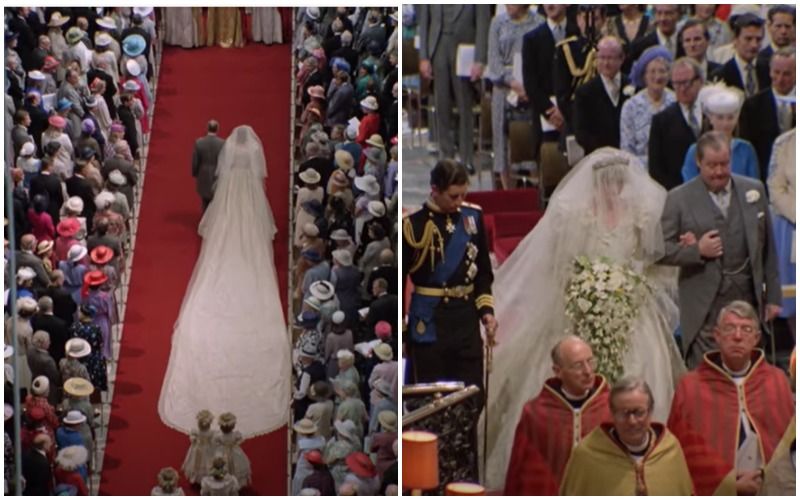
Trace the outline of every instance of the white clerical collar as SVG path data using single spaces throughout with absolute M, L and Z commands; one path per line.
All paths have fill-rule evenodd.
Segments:
M 742 370 L 735 371 L 731 369 L 722 361 L 722 366 L 725 371 L 732 377 L 736 378 L 743 377 L 747 374 L 751 367 L 752 362 L 749 359 L 746 365 Z
M 561 389 L 564 396 L 569 400 L 573 402 L 577 402 L 581 401 L 586 398 L 590 394 L 591 388 L 586 390 L 582 395 L 576 395 L 571 393 L 562 385 Z
M 643 441 L 640 445 L 633 446 L 623 442 L 620 440 L 630 453 L 637 454 L 642 454 L 648 447 L 650 443 L 650 432 L 647 432 Z

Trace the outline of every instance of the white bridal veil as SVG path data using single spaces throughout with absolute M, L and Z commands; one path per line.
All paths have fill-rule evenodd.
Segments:
M 272 240 L 276 230 L 272 214 L 263 187 L 266 165 L 261 142 L 250 126 L 240 126 L 234 129 L 221 150 L 217 166 L 218 178 L 213 200 L 200 223 L 199 232 L 203 239 L 202 249 L 191 278 L 174 329 L 170 359 L 159 402 L 159 414 L 166 425 L 186 433 L 196 427 L 196 414 L 203 409 L 209 410 L 216 416 L 227 411 L 237 415 L 237 429 L 246 437 L 267 433 L 287 423 L 290 392 L 290 348 L 273 259 Z

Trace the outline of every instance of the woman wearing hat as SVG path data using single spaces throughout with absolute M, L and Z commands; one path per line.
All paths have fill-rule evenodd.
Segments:
M 354 84 L 355 92 L 354 96 L 357 101 L 362 101 L 369 96 L 378 92 L 378 79 L 376 73 L 376 67 L 373 62 L 365 59 L 359 66 Z
M 323 124 L 326 120 L 326 96 L 324 87 L 320 85 L 309 86 L 307 90 L 310 100 L 301 114 L 300 121 L 303 126 L 301 136 L 307 131 L 310 113 L 315 109 L 315 121 Z
M 387 157 L 385 147 L 381 136 L 374 133 L 366 143 L 368 147 L 364 151 L 364 156 L 362 160 L 362 170 L 365 175 L 373 175 L 380 183 L 384 180 L 386 172 L 386 165 Z
M 366 409 L 366 405 L 360 396 L 358 385 L 351 380 L 344 380 L 338 383 L 334 381 L 334 387 L 337 394 L 341 399 L 338 405 L 335 418 L 337 421 L 348 420 L 354 425 L 355 431 L 355 435 L 358 436 L 360 442 L 364 435 L 364 427 L 369 421 L 369 415 Z
M 78 495 L 83 496 L 89 495 L 89 491 L 86 485 L 88 479 L 87 464 L 89 456 L 88 450 L 83 446 L 69 446 L 59 450 L 56 459 L 56 466 L 54 472 L 55 481 L 59 484 L 67 484 L 71 485 L 77 489 Z
M 59 174 L 63 182 L 72 176 L 74 167 L 73 159 L 74 149 L 71 139 L 64 132 L 67 122 L 64 117 L 57 115 L 51 115 L 48 121 L 48 128 L 43 132 L 41 140 L 41 145 L 47 154 L 53 158 L 54 162 L 54 172 Z M 61 146 L 51 153 L 47 149 L 49 143 L 55 143 Z
M 96 211 L 92 221 L 95 227 L 99 221 L 105 221 L 108 226 L 108 234 L 119 239 L 121 241 L 127 241 L 127 234 L 125 221 L 122 215 L 112 210 L 112 206 L 116 200 L 116 196 L 112 193 L 108 191 L 102 191 L 95 197 L 94 202 L 96 207 Z
M 93 101 L 95 105 L 88 109 L 89 114 L 94 118 L 99 128 L 99 132 L 105 140 L 103 147 L 102 156 L 106 160 L 113 157 L 113 149 L 109 152 L 110 144 L 109 146 L 110 129 L 112 122 L 112 116 L 105 96 L 107 83 L 99 77 L 95 77 L 89 85 L 90 97 Z
M 375 465 L 379 476 L 383 476 L 384 472 L 390 468 L 395 463 L 397 459 L 393 446 L 397 439 L 397 415 L 395 411 L 385 410 L 378 413 L 378 419 L 380 426 L 380 432 L 375 433 L 371 438 L 370 451 L 375 454 Z
M 109 33 L 102 31 L 98 31 L 95 35 L 94 49 L 92 52 L 92 67 L 101 69 L 110 76 L 116 86 L 120 79 L 118 58 L 112 49 L 113 38 Z
M 317 433 L 323 440 L 322 444 L 317 449 L 322 449 L 326 441 L 331 438 L 334 409 L 334 403 L 332 399 L 333 393 L 329 382 L 323 380 L 313 383 L 309 391 L 309 396 L 313 402 L 306 410 L 305 418 L 311 420 L 317 427 Z
M 102 352 L 105 360 L 112 360 L 112 326 L 117 324 L 117 311 L 112 291 L 106 288 L 108 281 L 108 276 L 101 271 L 97 270 L 90 270 L 84 276 L 84 287 L 82 290 L 83 299 L 81 305 L 95 309 L 91 319 L 93 323 L 100 329 L 102 334 L 103 348 Z
M 88 386 L 78 381 L 82 380 L 91 381 L 91 379 L 88 368 L 85 363 L 86 359 L 91 353 L 91 346 L 87 341 L 81 338 L 70 338 L 65 345 L 65 351 L 66 357 L 59 360 L 59 370 L 61 374 L 61 379 L 67 381 L 74 380 L 69 385 L 65 382 L 64 390 L 68 400 L 72 400 L 71 405 L 88 416 L 84 410 L 90 411 L 92 416 L 94 415 L 89 399 L 94 393 L 94 386 L 89 382 Z
M 80 305 L 82 301 L 81 290 L 83 285 L 84 277 L 88 270 L 88 262 L 86 258 L 88 253 L 86 247 L 74 241 L 69 249 L 67 254 L 63 260 L 59 261 L 58 268 L 64 274 L 64 289 L 68 291 L 76 305 Z
M 85 418 L 84 422 L 80 425 L 79 429 L 84 440 L 88 443 L 92 443 L 92 428 L 94 424 L 94 409 L 89 400 L 95 389 L 88 378 L 80 377 L 72 377 L 64 380 L 63 389 L 65 398 L 62 404 L 62 413 L 76 411 L 83 415 Z M 88 448 L 93 450 L 93 444 Z M 80 371 L 86 370 L 84 366 L 79 365 L 84 369 Z M 75 340 L 83 340 L 81 339 L 72 339 Z
M 51 240 L 42 240 L 37 245 L 36 254 L 42 261 L 45 270 L 50 277 L 55 267 L 54 252 L 53 254 L 54 242 Z
M 47 27 L 47 35 L 51 42 L 51 51 L 54 58 L 59 61 L 63 61 L 65 53 L 69 47 L 65 38 L 63 28 L 65 24 L 69 22 L 70 16 L 62 16 L 60 12 L 56 11 L 51 14 Z M 63 69 L 61 73 L 56 75 L 58 81 L 63 81 Z
M 56 228 L 57 236 L 55 240 L 54 249 L 56 259 L 59 263 L 67 259 L 67 255 L 70 249 L 74 245 L 80 244 L 78 236 L 81 229 L 81 224 L 77 217 L 72 216 L 64 217 L 63 215 Z M 74 208 L 79 204 L 82 208 L 83 201 L 80 198 L 74 197 L 69 199 L 64 203 Z
M 18 360 L 18 364 L 16 376 L 19 380 L 20 388 L 27 389 L 30 387 L 32 379 L 31 371 L 27 361 L 27 352 L 31 348 L 32 344 L 33 329 L 31 325 L 31 319 L 37 311 L 37 301 L 30 297 L 17 298 L 17 306 L 16 329 L 18 340 L 18 348 L 15 354 Z M 5 323 L 5 328 L 4 345 L 12 345 L 11 332 L 11 325 L 12 319 L 10 316 Z
M 323 453 L 324 462 L 327 464 L 334 479 L 337 491 L 343 483 L 348 470 L 345 460 L 351 453 L 361 450 L 361 440 L 353 423 L 348 420 L 337 420 L 334 423 L 335 435 L 326 443 Z
M 356 451 L 347 456 L 346 462 L 349 472 L 345 477 L 345 482 L 353 484 L 355 486 L 359 496 L 370 496 L 379 494 L 380 486 L 380 480 L 376 469 L 369 456 L 361 451 Z
M 26 414 L 30 414 L 34 408 L 40 408 L 44 413 L 43 422 L 51 429 L 55 432 L 59 425 L 59 419 L 56 413 L 54 406 L 49 402 L 48 397 L 51 390 L 55 392 L 57 388 L 51 388 L 48 376 L 41 375 L 34 378 L 31 385 L 31 390 L 24 401 L 24 409 Z
M 738 121 L 740 111 L 744 101 L 744 93 L 738 88 L 725 86 L 722 82 L 704 87 L 700 90 L 697 100 L 701 104 L 704 114 L 711 125 L 711 130 L 719 131 L 725 134 L 730 142 L 730 169 L 731 173 L 749 177 L 759 180 L 759 168 L 757 156 L 754 148 L 749 142 L 734 136 Z M 682 170 L 682 174 L 684 182 L 688 181 L 699 175 L 696 157 L 696 143 L 691 145 L 686 154 Z
M 90 458 L 94 449 L 94 441 L 92 437 L 91 430 L 87 424 L 87 418 L 84 414 L 77 410 L 68 410 L 62 418 L 62 424 L 56 431 L 56 443 L 58 449 L 63 449 L 70 446 L 78 446 L 83 447 L 89 452 Z M 77 470 L 85 480 L 88 480 L 88 467 L 85 465 Z
M 377 99 L 371 95 L 364 98 L 360 101 L 360 105 L 363 115 L 358 127 L 358 133 L 355 141 L 364 148 L 368 147 L 367 140 L 375 134 L 378 134 L 380 130 L 380 116 L 378 112 L 379 108 Z
M 303 226 L 308 223 L 314 223 L 319 214 L 317 214 L 309 210 L 310 202 L 315 201 L 321 205 L 324 197 L 324 190 L 319 184 L 321 180 L 321 176 L 314 168 L 309 168 L 299 173 L 299 179 L 303 182 L 303 186 L 297 192 L 295 203 L 295 246 L 299 249 L 302 245 L 301 238 Z
M 332 252 L 332 258 L 333 266 L 331 270 L 331 281 L 334 285 L 341 309 L 345 314 L 344 324 L 349 328 L 358 325 L 359 320 L 358 313 L 361 303 L 361 299 L 359 285 L 362 279 L 361 271 L 357 267 L 353 265 L 353 254 L 348 248 L 338 248 Z
M 302 484 L 306 477 L 313 473 L 313 468 L 304 455 L 311 450 L 318 450 L 323 448 L 325 444 L 325 439 L 319 435 L 317 425 L 311 420 L 307 418 L 303 418 L 295 423 L 293 427 L 296 435 L 296 454 L 295 458 L 296 466 L 294 475 L 292 479 L 291 495 L 298 495 L 302 488 Z
M 650 125 L 654 115 L 673 103 L 676 99 L 673 91 L 666 87 L 669 82 L 670 66 L 673 58 L 669 50 L 658 44 L 645 50 L 633 66 L 631 77 L 636 87 L 642 89 L 623 104 L 621 113 L 620 132 L 620 148 L 637 156 L 641 161 L 643 165 L 648 166 L 648 152 Z
M 48 203 L 48 199 L 46 195 L 42 194 L 38 194 L 33 197 L 31 206 L 28 210 L 27 215 L 28 221 L 30 225 L 30 233 L 34 235 L 37 241 L 55 240 L 55 229 L 52 218 L 47 211 Z
M 104 355 L 104 342 L 103 333 L 99 326 L 93 323 L 93 318 L 95 314 L 94 306 L 84 304 L 79 307 L 79 320 L 70 327 L 70 336 L 85 340 L 92 350 L 82 360 L 88 370 L 89 378 L 95 388 L 99 391 L 108 391 L 106 364 L 106 358 Z M 99 397 L 99 392 L 94 393 Z

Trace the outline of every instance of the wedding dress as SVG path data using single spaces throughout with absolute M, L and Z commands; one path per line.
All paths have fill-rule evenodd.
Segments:
M 290 391 L 290 348 L 273 259 L 272 240 L 276 230 L 269 204 L 263 189 L 266 165 L 260 140 L 249 126 L 240 126 L 233 131 L 220 152 L 217 169 L 218 179 L 214 197 L 198 227 L 204 242 L 174 328 L 170 359 L 159 402 L 159 414 L 166 425 L 188 434 L 196 425 L 196 413 L 206 408 L 215 415 L 230 411 L 237 416 L 237 429 L 245 438 L 269 432 L 287 423 Z
M 654 421 L 666 422 L 677 376 L 683 372 L 683 363 L 672 335 L 678 323 L 677 292 L 677 273 L 670 268 L 653 264 L 663 255 L 664 245 L 660 219 L 666 195 L 665 190 L 651 179 L 636 157 L 613 148 L 601 148 L 578 163 L 559 185 L 544 216 L 497 271 L 493 287 L 499 327 L 490 378 L 488 408 L 489 415 L 486 486 L 494 490 L 503 488 L 515 430 L 524 404 L 539 393 L 546 379 L 553 376 L 550 350 L 566 333 L 570 323 L 565 313 L 565 291 L 570 280 L 574 257 L 605 258 L 616 264 L 623 264 L 645 276 L 649 285 L 629 332 L 629 349 L 623 357 L 625 375 L 641 375 L 651 387 L 655 400 Z

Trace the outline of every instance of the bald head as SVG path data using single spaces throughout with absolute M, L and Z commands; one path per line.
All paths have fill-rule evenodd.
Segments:
M 603 76 L 608 79 L 614 79 L 619 72 L 624 59 L 624 54 L 622 44 L 618 38 L 611 36 L 605 36 L 598 42 L 597 55 L 597 71 Z
M 591 351 L 591 349 L 585 341 L 576 335 L 568 335 L 557 342 L 551 351 L 551 358 L 554 365 L 563 365 L 564 355 L 563 353 L 573 349 L 577 346 L 584 346 Z
M 32 234 L 26 234 L 21 237 L 20 244 L 21 249 L 27 251 L 33 251 L 36 244 L 36 237 Z
M 571 335 L 562 339 L 556 344 L 551 352 L 554 375 L 560 380 L 562 388 L 571 395 L 579 396 L 588 393 L 595 384 L 595 363 L 591 347 L 583 340 L 573 335 Z
M 394 260 L 394 252 L 390 248 L 386 248 L 381 251 L 379 255 L 379 263 L 382 265 L 389 265 L 393 264 Z
M 53 301 L 51 297 L 47 296 L 41 296 L 38 301 L 38 306 L 41 313 L 44 314 L 52 313 L 53 309 Z M 63 277 L 63 271 L 62 274 Z

